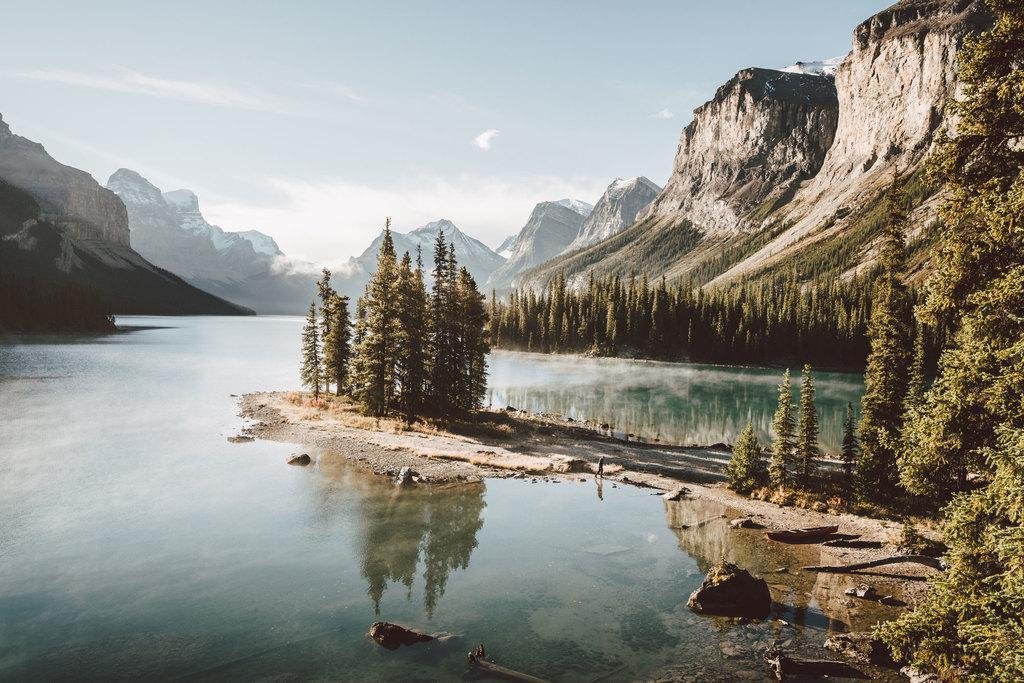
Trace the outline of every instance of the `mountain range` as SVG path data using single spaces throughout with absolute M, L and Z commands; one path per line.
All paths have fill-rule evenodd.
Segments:
M 32 281 L 87 288 L 109 311 L 119 314 L 250 313 L 247 309 L 214 296 L 191 285 L 178 276 L 149 262 L 131 247 L 127 211 L 117 195 L 102 187 L 87 173 L 60 163 L 51 157 L 42 145 L 14 133 L 0 116 L 0 268 L 5 276 L 16 276 Z
M 800 279 L 847 278 L 872 270 L 883 220 L 879 199 L 893 183 L 900 185 L 911 202 L 910 254 L 915 279 L 927 272 L 925 253 L 936 220 L 939 191 L 928 180 L 923 167 L 938 138 L 956 124 L 947 104 L 957 95 L 956 58 L 965 37 L 992 22 L 982 0 L 903 0 L 860 23 L 853 31 L 851 51 L 841 58 L 798 62 L 782 69 L 742 68 L 701 105 L 681 134 L 671 174 L 663 188 L 645 178 L 615 179 L 593 206 L 578 199 L 543 201 L 534 206 L 520 231 L 493 250 L 442 218 L 407 233 L 393 232 L 398 253 L 420 250 L 429 264 L 438 231 L 443 231 L 482 289 L 503 293 L 515 287 L 542 288 L 560 272 L 576 287 L 590 275 L 637 273 L 711 287 L 795 272 Z M 195 194 L 187 190 L 163 192 L 136 172 L 121 168 L 103 189 L 87 174 L 54 161 L 39 144 L 13 134 L 0 118 L 0 179 L 5 183 L 3 262 L 6 267 L 97 287 L 116 305 L 115 312 L 302 312 L 313 296 L 317 267 L 288 259 L 271 236 L 252 230 L 229 232 L 206 222 Z M 344 293 L 358 296 L 374 267 L 381 236 L 335 271 L 335 286 Z

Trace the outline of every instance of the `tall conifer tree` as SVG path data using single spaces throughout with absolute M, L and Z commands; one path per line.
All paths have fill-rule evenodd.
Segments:
M 754 431 L 752 423 L 749 422 L 739 436 L 733 448 L 733 452 L 727 470 L 730 488 L 740 493 L 748 494 L 765 483 L 767 476 L 762 458 L 762 450 Z
M 302 362 L 300 368 L 300 379 L 303 385 L 311 388 L 315 398 L 319 399 L 322 377 L 322 363 L 316 305 L 311 303 L 305 324 L 302 333 Z
M 856 470 L 859 495 L 865 499 L 879 501 L 889 499 L 895 494 L 898 475 L 896 456 L 899 445 L 912 351 L 912 314 L 910 297 L 902 279 L 905 271 L 905 238 L 907 223 L 905 196 L 895 179 L 886 198 L 887 215 L 880 256 L 881 273 L 876 280 L 868 334 L 870 348 L 865 375 L 865 391 L 862 398 L 859 459 Z
M 329 330 L 324 334 L 323 351 L 325 374 L 325 387 L 332 380 L 335 384 L 336 395 L 341 395 L 347 383 L 349 371 L 351 352 L 351 324 L 349 319 L 348 304 L 349 300 L 347 296 L 332 293 L 329 306 L 330 324 L 325 326 Z
M 787 368 L 778 389 L 778 404 L 773 420 L 773 429 L 774 435 L 771 447 L 771 454 L 769 468 L 770 481 L 773 486 L 780 487 L 789 483 L 789 472 L 792 467 L 794 444 L 794 426 L 791 375 Z
M 957 60 L 964 98 L 954 105 L 959 118 L 955 137 L 943 142 L 936 160 L 937 178 L 945 182 L 949 197 L 943 208 L 937 268 L 929 282 L 927 301 L 919 315 L 930 321 L 943 320 L 954 325 L 952 341 L 941 355 L 937 377 L 908 431 L 900 479 L 911 492 L 942 502 L 965 488 L 967 471 L 985 471 L 988 483 L 974 491 L 960 493 L 946 509 L 944 528 L 948 568 L 931 586 L 929 596 L 912 611 L 881 627 L 881 638 L 919 669 L 938 672 L 944 680 L 1024 681 L 1024 365 L 1024 51 L 1024 4 L 1017 0 L 987 0 L 996 22 L 991 30 L 966 40 Z
M 815 397 L 815 391 L 811 366 L 805 363 L 803 370 L 800 399 L 799 421 L 797 443 L 797 462 L 800 482 L 805 486 L 809 485 L 814 470 L 815 460 L 820 454 L 818 442 L 819 429 L 817 411 L 814 401 Z

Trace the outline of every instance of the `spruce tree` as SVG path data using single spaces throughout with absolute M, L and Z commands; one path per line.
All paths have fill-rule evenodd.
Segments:
M 300 379 L 303 385 L 311 388 L 315 399 L 319 398 L 322 376 L 322 363 L 316 305 L 311 303 L 305 324 L 302 333 L 302 362 L 300 368 Z
M 810 364 L 804 364 L 800 396 L 800 408 L 797 444 L 797 459 L 799 479 L 802 485 L 809 486 L 815 465 L 814 460 L 820 456 L 818 441 L 819 429 L 817 411 L 814 403 L 815 393 L 812 371 Z
M 769 470 L 771 484 L 776 487 L 784 486 L 788 483 L 794 447 L 793 435 L 794 427 L 792 392 L 790 373 L 787 368 L 778 389 L 778 402 L 772 425 L 774 435 L 771 447 Z
M 351 326 L 348 310 L 349 297 L 333 293 L 327 307 L 330 319 L 329 324 L 323 326 L 328 330 L 324 336 L 323 351 L 324 365 L 326 377 L 324 381 L 326 387 L 332 380 L 335 384 L 336 395 L 341 395 L 347 383 L 348 377 L 351 353 Z
M 428 315 L 426 291 L 423 278 L 421 258 L 418 253 L 415 270 L 412 266 L 410 255 L 406 252 L 400 265 L 397 289 L 400 329 L 397 341 L 397 361 L 398 407 L 409 422 L 423 412 L 426 374 L 426 344 L 425 334 Z
M 481 406 L 486 392 L 487 380 L 487 371 L 486 356 L 490 349 L 487 328 L 488 316 L 483 296 L 478 290 L 474 280 L 466 268 L 460 268 L 457 287 L 459 308 L 457 317 L 459 333 L 463 350 L 460 385 L 462 389 L 458 396 L 457 406 L 464 411 L 475 410 Z
M 767 479 L 767 475 L 762 458 L 762 450 L 754 431 L 752 423 L 748 423 L 735 442 L 731 459 L 727 467 L 730 488 L 739 493 L 748 494 L 765 483 Z
M 987 0 L 996 22 L 991 30 L 966 40 L 957 62 L 964 99 L 954 104 L 958 122 L 955 136 L 941 144 L 936 160 L 937 179 L 944 181 L 948 199 L 942 208 L 936 270 L 928 282 L 926 303 L 918 314 L 929 321 L 944 321 L 955 326 L 952 338 L 940 357 L 937 376 L 908 431 L 900 479 L 910 491 L 940 502 L 954 496 L 945 511 L 944 531 L 948 568 L 931 585 L 928 597 L 911 611 L 880 628 L 882 639 L 918 669 L 937 672 L 943 680 L 1024 681 L 1024 399 L 1024 145 L 1024 5 L 1018 0 Z M 973 470 L 985 473 L 980 489 L 966 491 L 966 473 Z
M 432 272 L 433 281 L 430 302 L 430 314 L 428 328 L 430 341 L 429 352 L 429 401 L 434 411 L 443 414 L 449 412 L 452 400 L 452 370 L 453 342 L 452 299 L 453 293 L 448 272 L 448 248 L 443 231 L 439 230 L 434 244 L 434 266 Z
M 853 468 L 856 461 L 859 447 L 857 438 L 855 417 L 852 402 L 848 402 L 843 427 L 843 436 L 841 454 L 843 465 L 843 490 L 848 497 L 852 492 L 852 486 Z
M 321 277 L 317 283 L 317 290 L 320 301 L 321 313 L 320 338 L 325 346 L 330 331 L 333 315 L 331 308 L 336 292 L 330 284 L 331 272 L 326 268 L 322 268 Z M 322 375 L 324 385 L 324 392 L 330 392 L 329 384 L 333 375 L 325 369 Z M 323 355 L 326 359 L 326 345 Z
M 377 268 L 371 277 L 357 306 L 356 343 L 353 353 L 352 374 L 353 396 L 360 402 L 367 413 L 376 416 L 383 416 L 393 408 L 396 388 L 397 345 L 400 331 L 397 290 L 398 266 L 390 229 L 390 219 L 386 220 L 382 244 L 378 253 Z
M 880 259 L 881 271 L 875 284 L 868 336 L 870 348 L 865 375 L 865 389 L 862 401 L 859 435 L 860 445 L 856 474 L 859 495 L 864 499 L 879 502 L 892 498 L 897 491 L 897 459 L 912 351 L 912 315 L 910 297 L 902 279 L 905 269 L 906 199 L 895 179 L 886 197 L 887 219 L 882 240 Z

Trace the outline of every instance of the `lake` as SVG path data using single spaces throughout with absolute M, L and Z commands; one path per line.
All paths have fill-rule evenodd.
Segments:
M 730 512 L 699 501 L 666 502 L 649 491 L 593 480 L 553 483 L 490 479 L 474 484 L 401 490 L 350 465 L 341 453 L 315 453 L 317 464 L 305 469 L 283 464 L 294 448 L 282 443 L 228 443 L 242 425 L 233 394 L 297 387 L 299 318 L 214 318 L 120 318 L 135 331 L 100 337 L 0 345 L 0 679 L 189 679 L 318 678 L 369 680 L 446 680 L 463 677 L 466 652 L 479 642 L 502 664 L 555 680 L 632 679 L 657 675 L 698 676 L 703 680 L 764 679 L 758 649 L 775 639 L 820 643 L 828 631 L 847 629 L 854 616 L 823 613 L 822 606 L 842 587 L 835 576 L 778 575 L 773 616 L 784 620 L 743 625 L 694 615 L 684 605 L 709 565 L 724 556 L 765 575 L 794 561 L 753 533 L 730 532 L 722 515 Z M 613 421 L 619 427 L 681 441 L 728 440 L 735 426 L 752 417 L 763 428 L 778 372 L 495 353 L 491 402 Z M 460 636 L 451 641 L 388 652 L 364 637 L 370 623 L 379 618 Z M 818 387 L 824 406 L 843 404 L 858 385 L 846 376 L 823 376 Z M 802 545 L 800 564 L 815 564 L 817 548 Z M 734 407 L 729 427 L 714 426 Z

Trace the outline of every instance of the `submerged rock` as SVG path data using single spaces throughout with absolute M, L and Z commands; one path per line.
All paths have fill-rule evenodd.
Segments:
M 892 658 L 890 653 L 883 643 L 874 637 L 868 632 L 835 634 L 825 640 L 824 647 L 841 654 L 853 660 L 881 666 L 892 667 L 896 664 Z
M 300 453 L 302 454 L 297 454 L 290 457 L 287 462 L 289 465 L 304 466 L 311 464 L 311 459 L 309 455 L 305 453 Z
M 764 525 L 750 518 L 739 518 L 730 521 L 730 527 L 736 529 L 740 528 L 751 529 L 765 529 Z
M 691 492 L 688 488 L 680 486 L 663 494 L 663 498 L 668 501 L 678 501 Z
M 701 586 L 691 594 L 687 604 L 689 608 L 699 613 L 723 616 L 762 618 L 767 617 L 770 611 L 771 599 L 769 588 L 765 581 L 730 563 L 722 562 L 712 567 Z
M 233 436 L 227 437 L 227 441 L 231 443 L 246 443 L 254 441 L 254 437 L 245 435 L 237 435 Z
M 428 642 L 434 640 L 434 636 L 388 622 L 378 621 L 371 625 L 368 634 L 373 640 L 387 649 L 394 650 L 404 645 L 408 646 L 423 642 Z

